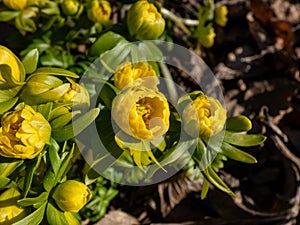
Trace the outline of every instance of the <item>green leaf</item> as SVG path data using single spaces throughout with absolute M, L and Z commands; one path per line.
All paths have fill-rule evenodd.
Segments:
M 50 122 L 52 129 L 54 129 L 61 128 L 65 126 L 71 122 L 74 115 L 75 117 L 76 113 L 80 113 L 79 111 L 75 111 L 75 112 L 72 113 L 72 112 L 67 113 L 60 116 L 50 121 L 52 122 Z
M 23 64 L 25 68 L 26 74 L 30 74 L 34 72 L 36 70 L 38 62 L 39 57 L 39 53 L 37 47 L 26 54 L 22 61 Z
M 120 64 L 125 62 L 126 57 L 130 55 L 129 54 L 131 50 L 131 48 L 127 41 L 121 40 L 114 48 L 110 50 L 103 53 L 100 57 L 100 61 L 105 68 L 110 72 L 113 73 L 118 68 Z
M 108 82 L 106 82 L 103 86 L 99 94 L 99 97 L 109 109 L 111 108 L 113 99 L 114 99 L 117 94 L 118 90 L 116 90 L 116 88 Z
M 234 194 L 224 182 L 215 172 L 211 167 L 208 167 L 208 168 L 202 171 L 202 172 L 207 180 L 213 184 L 216 187 L 222 191 L 229 194 L 229 195 L 234 196 Z
M 93 122 L 99 114 L 100 110 L 99 108 L 95 108 L 93 109 L 92 109 L 80 117 L 76 119 L 70 124 L 62 128 L 56 129 L 52 129 L 52 136 L 56 141 L 60 142 L 71 139 L 72 138 L 77 135 L 81 132 Z
M 8 178 L 0 176 L 0 189 L 6 188 L 17 187 L 17 184 L 15 182 Z
M 203 182 L 201 190 L 201 198 L 202 200 L 206 197 L 209 190 L 210 183 L 209 182 L 207 179 L 203 178 Z
M 238 146 L 243 146 L 245 147 L 250 146 L 254 146 L 262 144 L 266 139 L 266 137 L 262 135 L 254 134 L 248 134 L 234 133 L 229 131 L 225 131 L 224 142 L 225 142 Z
M 226 121 L 226 130 L 232 131 L 235 132 L 239 132 L 248 131 L 252 129 L 252 125 L 251 121 L 245 116 L 241 115 L 239 116 L 229 117 Z
M 18 205 L 22 207 L 34 206 L 34 208 L 38 208 L 43 204 L 44 204 L 45 201 L 47 201 L 49 194 L 50 193 L 45 192 L 41 193 L 38 197 L 32 198 L 25 198 L 18 200 Z
M 139 56 L 138 61 L 132 61 L 135 63 L 141 61 L 151 61 L 158 62 L 162 61 L 163 55 L 163 54 L 159 48 L 151 41 L 144 41 L 140 43 L 139 42 L 138 49 L 140 57 Z M 134 48 L 131 48 L 132 50 L 133 52 Z
M 63 156 L 61 158 L 62 162 L 60 167 L 57 173 L 56 178 L 56 183 L 61 181 L 61 180 L 66 173 L 67 172 L 66 169 L 67 169 L 70 162 L 73 156 L 75 146 L 73 145 L 70 151 L 68 152 L 64 152 Z
M 27 216 L 21 220 L 13 224 L 16 225 L 31 225 L 40 224 L 44 217 L 44 214 L 46 207 L 47 204 L 45 202 L 43 205 L 32 213 Z
M 172 163 L 177 163 L 180 165 L 185 165 L 190 159 L 190 154 L 188 150 L 192 147 L 195 147 L 195 145 L 194 141 L 183 141 L 185 142 L 180 142 L 179 144 L 172 147 L 166 150 L 162 156 L 158 158 L 159 161 L 161 166 L 166 166 Z M 149 170 L 147 166 L 147 177 L 151 178 L 160 168 L 161 167 L 149 167 Z
M 7 177 L 12 174 L 15 170 L 17 168 L 21 165 L 23 164 L 24 160 L 15 159 L 11 159 L 3 157 L 0 156 L 0 176 L 5 177 Z
M 41 104 L 36 107 L 35 110 L 40 113 L 45 117 L 45 119 L 49 121 L 53 106 L 53 102 L 49 102 L 45 104 Z
M 91 166 L 86 173 L 85 178 L 85 184 L 88 185 L 89 185 L 95 182 L 100 177 L 99 173 L 96 172 L 92 167 L 93 166 Z
M 9 21 L 13 19 L 19 15 L 21 13 L 18 11 L 3 11 L 1 12 L 0 13 L 0 21 L 5 22 Z
M 44 189 L 48 192 L 50 192 L 52 188 L 56 185 L 56 176 L 55 176 L 53 171 L 49 169 L 46 173 L 44 177 L 43 184 Z
M 201 139 L 202 138 L 198 138 L 197 141 L 197 145 L 195 150 L 193 154 L 193 158 L 199 166 L 199 167 L 203 169 L 207 167 L 208 164 L 207 159 L 207 150 L 205 145 Z
M 50 155 L 49 156 L 51 164 L 54 174 L 54 175 L 58 175 L 57 174 L 61 165 L 61 160 L 59 156 L 58 152 L 60 148 L 57 142 L 52 138 L 50 140 L 50 146 L 48 151 L 46 152 Z
M 51 202 L 48 202 L 46 212 L 47 220 L 49 224 L 50 225 L 68 225 L 68 222 L 63 212 L 57 209 L 53 206 Z
M 100 36 L 93 44 L 90 48 L 88 52 L 90 56 L 99 56 L 106 51 L 111 49 L 117 45 L 117 43 L 121 41 L 126 39 L 122 36 L 118 34 L 111 31 L 109 31 Z
M 224 142 L 221 147 L 222 153 L 223 154 L 229 158 L 234 160 L 246 163 L 257 163 L 257 160 L 251 155 L 229 144 L 225 142 Z
M 17 102 L 19 98 L 17 97 L 15 97 L 3 102 L 0 102 L 0 115 L 1 115 L 6 112 L 10 110 Z M 1 95 L 1 91 L 0 93 Z
M 31 160 L 30 161 L 26 163 L 26 173 L 25 178 L 22 195 L 25 198 L 27 195 L 31 187 L 32 182 L 34 174 L 38 167 L 40 163 L 42 155 L 42 153 L 40 153 L 35 159 Z
M 34 74 L 33 74 L 30 76 L 42 74 L 58 76 L 62 76 L 74 78 L 78 78 L 80 77 L 76 74 L 70 71 L 64 69 L 51 67 L 41 67 L 36 70 Z

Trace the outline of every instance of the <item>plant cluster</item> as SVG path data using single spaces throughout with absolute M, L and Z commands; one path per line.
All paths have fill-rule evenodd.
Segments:
M 231 159 L 247 163 L 256 163 L 255 158 L 237 147 L 255 146 L 264 143 L 265 137 L 258 134 L 246 134 L 252 128 L 251 121 L 245 116 L 226 117 L 227 111 L 219 100 L 209 96 L 201 89 L 176 97 L 177 90 L 168 85 L 168 69 L 163 60 L 163 51 L 157 46 L 168 34 L 166 27 L 166 20 L 170 20 L 204 47 L 212 47 L 215 34 L 213 26 L 225 26 L 227 10 L 223 5 L 216 7 L 212 1 L 207 1 L 199 10 L 198 20 L 186 20 L 177 16 L 157 3 L 152 3 L 145 0 L 133 1 L 110 2 L 102 0 L 58 0 L 54 1 L 42 0 L 3 0 L 0 4 L 0 21 L 4 21 L 16 28 L 13 34 L 16 38 L 6 44 L 10 47 L 0 46 L 0 207 L 0 224 L 78 224 L 84 219 L 95 221 L 102 217 L 105 213 L 110 201 L 119 193 L 116 183 L 137 185 L 143 183 L 148 184 L 157 174 L 180 169 L 188 176 L 200 177 L 204 180 L 200 197 L 205 198 L 211 184 L 230 195 L 234 194 L 218 175 L 224 160 Z M 125 16 L 119 15 L 120 19 L 116 22 L 110 19 L 115 9 L 115 14 L 125 11 Z M 21 60 L 11 51 L 14 47 L 19 50 Z M 171 50 L 174 46 L 170 42 L 168 46 Z

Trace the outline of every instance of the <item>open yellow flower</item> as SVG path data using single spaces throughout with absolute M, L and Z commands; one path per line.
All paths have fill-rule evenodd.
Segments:
M 144 62 L 139 62 L 134 65 L 133 65 L 129 62 L 125 62 L 127 63 L 122 64 L 116 71 L 114 75 L 114 83 L 117 88 L 121 90 L 126 87 L 126 86 L 134 83 L 135 82 L 141 84 L 150 88 L 156 88 L 158 81 L 156 74 L 151 65 L 149 65 Z
M 80 182 L 73 180 L 67 180 L 67 181 L 58 185 L 55 189 L 52 196 L 54 199 L 56 203 L 62 211 L 69 212 L 77 212 L 91 199 L 92 195 L 92 194 L 88 187 L 84 184 Z
M 223 129 L 226 119 L 226 110 L 222 106 L 218 100 L 211 97 L 206 96 L 203 92 L 199 91 L 195 91 L 189 94 L 197 97 L 185 107 L 182 114 L 184 125 L 184 130 L 190 135 L 194 137 L 197 136 L 204 137 L 208 137 L 215 134 L 219 132 Z
M 10 80 L 14 83 L 19 82 L 23 82 L 25 77 L 25 69 L 23 65 L 20 60 L 16 57 L 16 55 L 7 48 L 3 46 L 0 45 L 0 66 L 5 65 L 6 65 L 10 68 L 8 72 L 5 68 L 6 67 L 0 67 L 0 85 L 9 82 Z
M 9 188 L 0 195 L 0 224 L 3 225 L 10 225 L 22 219 L 27 215 L 26 210 L 17 206 L 17 200 L 21 198 L 21 194 L 19 190 L 16 188 Z
M 87 5 L 87 11 L 88 17 L 91 21 L 99 23 L 103 23 L 109 20 L 109 19 L 111 15 L 111 7 L 109 2 L 104 0 L 88 0 Z
M 161 14 L 158 11 L 154 4 L 150 3 L 146 0 L 140 0 L 133 4 L 128 12 L 127 17 L 127 24 L 129 31 L 130 35 L 140 40 L 149 40 L 158 38 L 163 32 L 165 27 L 165 21 Z
M 148 88 L 144 86 L 137 86 L 133 87 L 130 87 L 121 91 L 119 95 L 114 98 L 112 105 L 112 118 L 121 129 L 123 131 L 127 134 L 137 139 L 142 140 L 153 140 L 165 134 L 169 127 L 169 119 L 170 113 L 167 99 L 162 93 L 157 90 Z
M 41 113 L 35 112 L 30 106 L 26 105 L 25 106 L 12 112 L 9 112 L 3 115 L 2 120 L 2 125 L 0 128 L 0 155 L 5 157 L 12 158 L 31 159 L 37 156 L 42 150 L 45 144 L 49 142 L 50 137 L 51 133 L 51 126 Z

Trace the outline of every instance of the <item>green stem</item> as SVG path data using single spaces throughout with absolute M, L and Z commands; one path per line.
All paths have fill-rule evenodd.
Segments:
M 164 15 L 167 18 L 171 20 L 186 33 L 186 34 L 191 35 L 191 32 L 189 30 L 182 21 L 182 19 L 170 11 L 164 8 L 161 8 L 161 12 L 163 16 Z
M 178 94 L 176 90 L 175 82 L 174 82 L 172 77 L 168 68 L 165 63 L 159 62 L 159 65 L 161 69 L 161 71 L 163 75 L 166 79 L 166 85 L 170 98 L 171 102 L 174 104 L 176 103 L 178 98 Z

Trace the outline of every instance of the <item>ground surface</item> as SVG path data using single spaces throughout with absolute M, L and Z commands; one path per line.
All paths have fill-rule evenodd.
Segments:
M 300 224 L 299 210 L 300 204 L 300 129 L 300 71 L 300 7 L 299 3 L 282 0 L 269 1 L 265 4 L 258 0 L 249 1 L 239 0 L 225 0 L 217 3 L 226 4 L 229 10 L 229 22 L 225 28 L 216 28 L 217 36 L 215 45 L 210 49 L 201 51 L 201 55 L 220 81 L 222 86 L 228 111 L 230 115 L 244 114 L 250 117 L 253 123 L 253 132 L 265 134 L 268 138 L 263 146 L 246 150 L 258 159 L 258 163 L 254 165 L 247 165 L 231 161 L 226 163 L 221 173 L 224 180 L 233 189 L 237 196 L 235 200 L 215 189 L 211 190 L 205 200 L 200 200 L 199 191 L 201 184 L 193 181 L 181 179 L 179 173 L 176 179 L 157 185 L 145 188 L 125 187 L 121 188 L 121 194 L 112 202 L 111 210 L 121 209 L 136 218 L 129 217 L 122 212 L 111 211 L 97 224 L 118 224 L 120 218 L 130 224 L 140 222 L 146 224 L 171 224 L 242 225 L 277 225 Z M 177 14 L 187 18 L 196 18 L 199 4 L 195 1 L 179 1 L 162 1 L 163 5 L 167 7 Z M 184 76 L 173 71 L 174 79 L 187 89 L 193 89 L 195 83 Z M 184 44 L 182 40 L 183 34 L 179 29 L 175 29 L 175 40 L 180 44 Z M 146 201 L 143 197 L 152 193 L 158 193 Z

